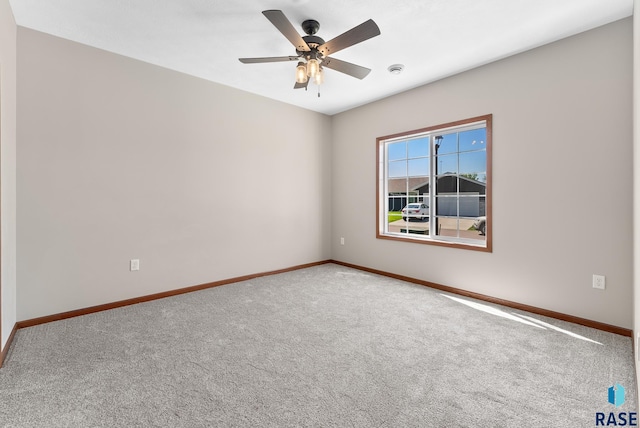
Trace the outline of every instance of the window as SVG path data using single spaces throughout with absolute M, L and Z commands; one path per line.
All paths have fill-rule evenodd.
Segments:
M 491 142 L 492 114 L 389 136 L 377 138 L 378 162 L 378 214 L 377 237 L 485 251 L 491 251 Z

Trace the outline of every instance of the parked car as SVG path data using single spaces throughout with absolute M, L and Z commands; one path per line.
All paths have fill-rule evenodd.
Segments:
M 429 209 L 427 205 L 423 203 L 411 203 L 407 205 L 402 209 L 402 216 L 403 220 L 408 221 L 413 218 L 421 220 L 428 220 L 429 216 Z
M 479 231 L 481 235 L 485 235 L 486 231 L 486 216 L 481 216 L 476 218 L 473 225 L 475 229 Z

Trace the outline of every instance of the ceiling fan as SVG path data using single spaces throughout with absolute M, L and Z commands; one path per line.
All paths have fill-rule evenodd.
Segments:
M 305 20 L 302 24 L 302 28 L 306 35 L 301 37 L 297 31 L 281 10 L 267 10 L 262 12 L 265 16 L 294 46 L 296 50 L 296 56 L 265 57 L 257 58 L 239 58 L 240 62 L 247 64 L 292 61 L 299 61 L 296 70 L 296 82 L 293 89 L 306 88 L 311 77 L 318 86 L 323 82 L 324 77 L 323 68 L 325 67 L 361 79 L 367 76 L 371 70 L 367 68 L 331 57 L 329 55 L 379 35 L 380 31 L 376 23 L 371 19 L 326 42 L 321 38 L 315 35 L 321 26 L 317 20 Z

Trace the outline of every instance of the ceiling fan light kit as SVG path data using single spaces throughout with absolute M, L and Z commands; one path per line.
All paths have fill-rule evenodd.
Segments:
M 306 82 L 307 82 L 307 69 L 304 62 L 298 62 L 298 64 L 296 68 L 296 82 L 302 84 Z
M 378 35 L 380 31 L 376 23 L 371 19 L 359 25 L 327 42 L 315 35 L 321 26 L 317 20 L 305 20 L 301 26 L 306 35 L 301 37 L 281 10 L 268 10 L 261 13 L 295 46 L 297 56 L 250 58 L 239 58 L 240 62 L 247 64 L 289 61 L 297 61 L 296 72 L 296 82 L 294 89 L 307 88 L 309 80 L 313 79 L 316 85 L 322 84 L 324 80 L 324 67 L 361 79 L 367 76 L 371 70 L 367 68 L 331 57 L 329 55 Z
M 318 60 L 314 58 L 312 58 L 307 61 L 307 73 L 308 77 L 315 77 L 315 76 L 318 72 L 320 67 L 319 64 Z

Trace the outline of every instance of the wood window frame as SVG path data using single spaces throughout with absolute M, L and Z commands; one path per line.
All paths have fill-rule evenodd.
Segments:
M 487 252 L 492 252 L 493 243 L 492 236 L 492 172 L 493 114 L 488 114 L 470 118 L 399 133 L 376 138 L 376 238 L 381 239 L 447 247 Z M 458 128 L 484 121 L 486 130 L 486 180 L 485 203 L 486 230 L 485 239 L 477 244 L 462 240 L 434 238 L 433 236 L 426 237 L 422 236 L 401 235 L 387 231 L 386 226 L 388 222 L 387 216 L 388 198 L 389 194 L 385 191 L 387 176 L 385 166 L 386 158 L 384 149 L 386 144 L 391 140 L 399 140 L 405 137 L 423 134 L 433 134 L 440 131 Z M 434 174 L 430 170 L 430 178 Z

